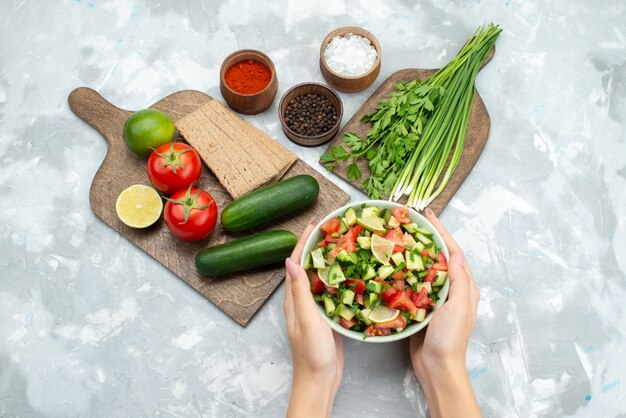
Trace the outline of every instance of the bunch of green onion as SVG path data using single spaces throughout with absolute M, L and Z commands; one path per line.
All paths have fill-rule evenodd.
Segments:
M 402 196 L 408 194 L 408 204 L 420 211 L 429 205 L 444 189 L 456 168 L 461 156 L 465 142 L 466 129 L 475 95 L 475 79 L 482 63 L 495 43 L 501 29 L 491 25 L 485 28 L 479 28 L 457 56 L 443 68 L 425 81 L 426 84 L 443 87 L 446 93 L 441 96 L 433 114 L 429 119 L 413 154 L 401 173 L 399 178 L 391 193 L 390 199 L 396 201 Z M 445 166 L 451 153 L 453 154 L 444 173 Z
M 475 94 L 475 78 L 483 62 L 494 45 L 501 31 L 497 25 L 489 24 L 478 28 L 454 59 L 427 79 L 398 83 L 390 97 L 381 101 L 375 111 L 363 117 L 362 121 L 371 122 L 372 126 L 364 139 L 352 133 L 346 133 L 342 139 L 351 152 L 338 145 L 322 156 L 321 161 L 330 170 L 339 161 L 354 160 L 347 167 L 348 178 L 353 181 L 360 179 L 362 173 L 355 162 L 363 156 L 367 158 L 372 174 L 360 185 L 373 199 L 389 194 L 389 199 L 396 201 L 408 194 L 408 205 L 420 210 L 428 206 L 444 189 L 458 165 L 464 146 L 467 126 Z

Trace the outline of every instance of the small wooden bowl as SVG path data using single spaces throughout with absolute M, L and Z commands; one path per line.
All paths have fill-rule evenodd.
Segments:
M 347 26 L 335 30 L 328 34 L 323 41 L 320 48 L 320 69 L 323 76 L 330 85 L 339 91 L 352 93 L 361 91 L 370 86 L 377 77 L 381 68 L 381 47 L 377 39 L 368 31 L 362 28 L 353 26 Z M 371 69 L 363 74 L 355 76 L 348 76 L 342 75 L 334 71 L 329 67 L 324 58 L 324 52 L 327 46 L 335 36 L 343 36 L 350 33 L 367 38 L 377 51 L 377 57 Z
M 265 54 L 259 51 L 250 49 L 246 49 L 236 51 L 227 56 L 221 65 L 220 74 L 220 90 L 222 95 L 229 106 L 238 113 L 249 115 L 261 113 L 271 106 L 277 93 L 278 85 L 275 66 L 269 57 Z M 250 59 L 254 60 L 266 65 L 271 70 L 271 79 L 267 86 L 262 90 L 253 94 L 243 94 L 236 92 L 229 87 L 225 80 L 225 73 L 233 64 Z
M 314 147 L 329 142 L 338 132 L 343 114 L 343 106 L 338 94 L 324 84 L 311 82 L 296 85 L 287 91 L 282 97 L 279 106 L 278 112 L 283 131 L 288 138 L 293 142 L 303 146 Z M 330 130 L 322 134 L 315 136 L 309 136 L 301 135 L 295 132 L 288 127 L 284 119 L 285 112 L 290 101 L 297 97 L 306 94 L 316 94 L 325 96 L 332 103 L 335 108 L 337 116 L 337 122 Z

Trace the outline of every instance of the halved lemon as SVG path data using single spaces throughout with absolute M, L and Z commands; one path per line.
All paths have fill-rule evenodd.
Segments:
M 396 319 L 399 314 L 399 310 L 395 309 L 382 305 L 377 305 L 374 309 L 369 316 L 369 320 L 375 323 L 384 323 L 392 321 Z
M 377 260 L 383 264 L 388 264 L 392 254 L 395 243 L 391 241 L 377 235 L 372 235 L 371 244 L 371 249 L 372 253 Z
M 384 227 L 384 220 L 379 217 L 373 217 L 369 218 L 357 218 L 356 223 L 364 228 L 373 232 L 383 233 L 387 231 Z
M 137 184 L 129 187 L 120 193 L 116 202 L 116 211 L 119 218 L 125 225 L 134 228 L 145 228 L 155 223 L 161 215 L 163 207 L 162 199 L 155 189 L 144 185 Z

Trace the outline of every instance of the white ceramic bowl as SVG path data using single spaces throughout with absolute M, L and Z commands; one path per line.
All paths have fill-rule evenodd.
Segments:
M 316 303 L 320 313 L 327 321 L 333 330 L 349 338 L 359 341 L 364 341 L 370 343 L 380 343 L 396 341 L 406 338 L 416 333 L 425 327 L 429 322 L 432 316 L 432 312 L 420 323 L 410 323 L 402 332 L 386 336 L 376 336 L 363 339 L 363 333 L 345 329 L 338 323 L 326 316 L 324 309 L 319 303 Z M 331 218 L 336 217 L 341 217 L 346 210 L 351 207 L 358 211 L 363 204 L 392 209 L 404 206 L 397 203 L 379 200 L 367 200 L 350 203 L 332 212 L 320 221 L 305 243 L 301 260 L 301 265 L 304 265 L 306 254 L 316 246 L 317 241 L 322 234 L 319 227 Z M 444 253 L 448 260 L 450 259 L 448 249 L 439 233 L 429 221 L 423 216 L 410 208 L 409 212 L 411 221 L 432 231 L 434 240 Z M 444 303 L 447 298 L 449 290 L 449 280 L 447 280 L 438 293 L 439 298 L 433 311 L 437 309 Z

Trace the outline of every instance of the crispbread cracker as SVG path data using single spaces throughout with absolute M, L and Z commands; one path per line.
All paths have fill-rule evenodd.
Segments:
M 272 165 L 277 169 L 278 173 L 276 180 L 280 179 L 283 175 L 291 166 L 297 160 L 297 156 L 282 145 L 275 141 L 262 131 L 250 123 L 238 117 L 217 100 L 213 100 L 209 104 L 229 125 L 241 132 L 245 132 L 247 138 L 253 139 L 253 142 L 259 146 Z
M 276 179 L 280 171 L 274 167 L 264 153 L 259 153 L 257 144 L 250 144 L 253 140 L 246 137 L 249 135 L 234 135 L 231 127 L 224 124 L 221 120 L 217 122 L 211 105 L 212 101 L 183 118 L 176 123 L 177 128 L 188 143 L 194 147 L 204 162 L 215 175 L 222 185 L 234 199 Z

